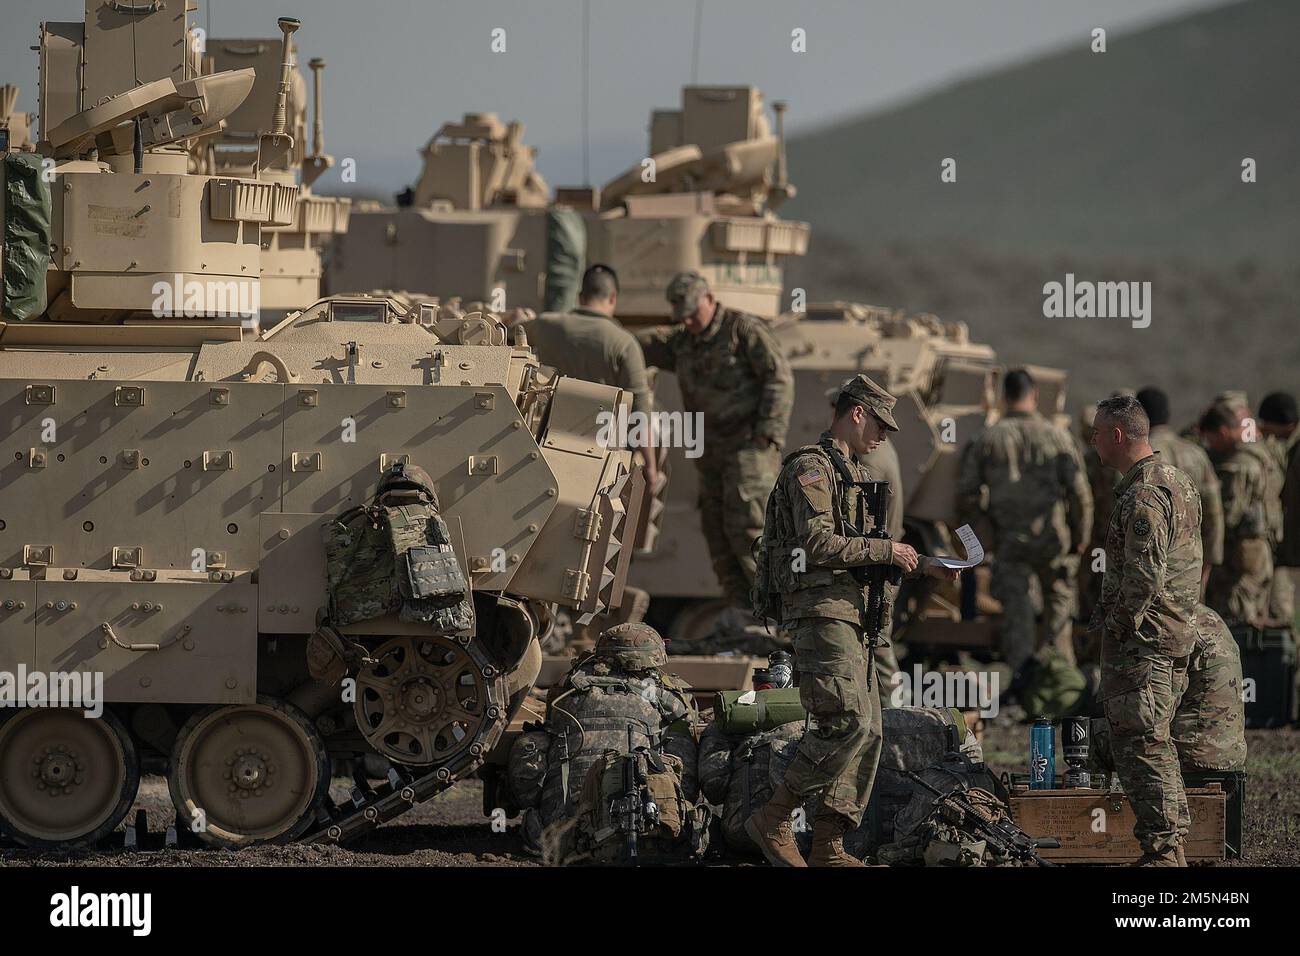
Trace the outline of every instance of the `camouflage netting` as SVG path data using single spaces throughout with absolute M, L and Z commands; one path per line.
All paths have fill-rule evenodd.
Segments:
M 0 298 L 0 319 L 8 321 L 24 321 L 39 317 L 47 308 L 46 276 L 51 238 L 51 199 L 48 185 L 42 178 L 41 156 L 31 153 L 9 153 L 4 158 L 3 289 Z

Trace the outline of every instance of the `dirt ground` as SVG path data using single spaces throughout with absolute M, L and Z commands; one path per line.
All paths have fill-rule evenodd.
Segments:
M 482 815 L 482 785 L 469 779 L 346 847 L 301 844 L 255 848 L 238 852 L 203 849 L 131 850 L 112 847 L 89 852 L 36 853 L 14 849 L 0 849 L 0 867 L 82 865 L 135 866 L 454 866 L 537 866 L 539 862 L 524 852 L 516 831 L 518 820 L 510 821 L 504 832 L 495 832 L 489 819 Z M 1246 859 L 1224 865 L 1300 866 L 1300 789 L 1293 785 L 1300 776 L 1300 729 L 1247 731 L 1249 747 L 1246 824 Z M 1029 727 L 1001 720 L 986 729 L 984 741 L 986 760 L 997 771 L 1022 772 Z M 145 777 L 136 806 L 146 811 L 151 833 L 145 847 L 158 847 L 174 813 L 163 777 Z M 751 863 L 741 858 L 719 858 L 714 863 Z

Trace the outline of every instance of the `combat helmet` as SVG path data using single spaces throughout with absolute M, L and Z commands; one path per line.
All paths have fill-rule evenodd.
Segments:
M 388 500 L 406 500 L 410 501 L 421 500 L 431 503 L 436 509 L 438 505 L 438 498 L 432 479 L 422 467 L 405 462 L 400 461 L 390 465 L 381 478 L 377 488 L 376 497 Z
M 627 671 L 640 671 L 662 666 L 667 662 L 665 643 L 657 631 L 645 623 L 624 623 L 606 629 L 598 636 L 593 653 L 597 659 L 608 661 Z

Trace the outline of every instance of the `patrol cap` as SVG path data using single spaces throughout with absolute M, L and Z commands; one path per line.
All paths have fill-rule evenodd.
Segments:
M 681 321 L 687 315 L 693 313 L 698 306 L 700 298 L 709 291 L 709 283 L 698 272 L 691 270 L 677 273 L 670 282 L 666 290 L 665 297 L 672 306 L 672 314 L 675 321 Z
M 860 373 L 841 384 L 837 394 L 837 401 L 839 395 L 845 395 L 875 414 L 891 432 L 900 430 L 892 414 L 892 409 L 896 403 L 897 399 L 864 374 Z
M 594 650 L 597 659 L 611 660 L 625 670 L 633 671 L 644 670 L 662 666 L 667 662 L 666 645 L 657 630 L 645 623 L 624 623 L 608 628 L 599 635 Z

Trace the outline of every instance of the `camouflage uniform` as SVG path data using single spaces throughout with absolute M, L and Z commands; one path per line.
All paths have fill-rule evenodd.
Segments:
M 974 439 L 964 458 L 957 494 L 959 515 L 966 521 L 979 520 L 983 487 L 988 489 L 987 512 L 994 529 L 992 593 L 1003 604 L 1002 649 L 1010 667 L 1018 669 L 1036 650 L 1034 610 L 1030 598 L 1030 581 L 1036 578 L 1041 589 L 1048 644 L 1054 645 L 1069 662 L 1075 661 L 1070 626 L 1076 603 L 1077 549 L 1090 538 L 1094 505 L 1081 459 L 1070 436 L 1035 412 L 1009 412 Z
M 1220 481 L 1225 523 L 1224 562 L 1211 568 L 1205 602 L 1231 624 L 1260 622 L 1268 617 L 1268 604 L 1273 572 L 1267 499 L 1269 472 L 1260 454 L 1243 443 L 1225 454 L 1211 452 L 1210 456 Z
M 697 336 L 680 325 L 652 329 L 640 336 L 647 364 L 676 374 L 686 412 L 702 414 L 704 426 L 703 455 L 697 461 L 702 529 L 723 594 L 735 605 L 746 607 L 754 574 L 753 543 L 761 534 L 767 497 L 780 466 L 780 447 L 785 442 L 793 400 L 793 376 L 785 357 L 763 319 L 718 305 L 709 326 Z
M 1237 770 L 1245 767 L 1247 751 L 1240 650 L 1230 631 L 1218 614 L 1205 605 L 1198 605 L 1195 616 L 1196 644 L 1189 658 L 1186 687 L 1171 725 L 1171 735 L 1184 770 Z
M 885 524 L 891 540 L 902 541 L 904 534 L 904 507 L 905 493 L 901 473 L 901 464 L 892 442 L 884 440 L 877 449 L 861 458 L 861 463 L 874 480 L 888 481 L 891 492 Z M 877 689 L 882 708 L 891 707 L 894 675 L 900 670 L 897 655 L 891 641 L 893 632 L 893 613 L 899 589 L 893 585 L 887 585 L 888 598 L 887 622 L 874 653 L 875 670 L 878 676 Z
M 1201 537 L 1204 561 L 1211 566 L 1223 563 L 1224 521 L 1222 499 L 1218 477 L 1207 453 L 1201 445 L 1181 437 L 1168 424 L 1151 427 L 1149 439 L 1152 449 L 1160 454 L 1163 462 L 1172 465 L 1185 473 L 1192 481 L 1201 497 L 1202 509 Z
M 578 308 L 570 313 L 546 313 L 523 325 L 529 344 L 541 362 L 554 367 L 565 375 L 592 382 L 619 387 L 631 393 L 633 411 L 650 412 L 651 404 L 645 360 L 636 338 L 606 315 L 589 309 Z
M 802 797 L 821 791 L 817 816 L 835 814 L 856 828 L 869 799 L 882 747 L 880 697 L 872 690 L 873 646 L 881 635 L 865 633 L 866 588 L 850 573 L 855 566 L 892 563 L 893 542 L 887 539 L 855 537 L 843 526 L 844 515 L 857 515 L 859 489 L 842 482 L 824 445 L 835 444 L 856 481 L 873 480 L 854 457 L 826 432 L 818 445 L 805 446 L 787 458 L 774 491 L 790 539 L 775 550 L 788 554 L 800 547 L 806 557 L 807 568 L 788 576 L 781 594 L 782 622 L 794 644 L 801 702 L 817 725 L 804 736 L 783 781 L 790 792 Z M 857 376 L 843 389 L 863 401 L 885 424 L 896 430 L 891 411 L 896 400 L 864 376 Z M 874 524 L 881 516 L 869 515 Z
M 1196 644 L 1189 657 L 1185 686 L 1171 724 L 1170 735 L 1178 754 L 1183 773 L 1212 770 L 1237 770 L 1245 767 L 1247 750 L 1242 692 L 1243 681 L 1239 647 L 1221 618 L 1204 604 L 1196 606 Z M 1104 717 L 1092 720 L 1089 768 L 1092 772 L 1108 773 L 1114 769 L 1109 726 Z
M 1190 825 L 1186 798 L 1170 727 L 1186 678 L 1188 658 L 1197 641 L 1195 619 L 1202 565 L 1200 500 L 1195 486 L 1185 474 L 1152 455 L 1134 464 L 1116 488 L 1117 502 L 1109 522 L 1102 596 L 1092 620 L 1092 628 L 1102 628 L 1101 697 L 1112 732 L 1113 757 L 1120 779 L 1136 813 L 1135 835 L 1145 854 L 1159 854 L 1182 845 Z
M 1269 480 L 1267 484 L 1266 511 L 1274 554 L 1274 572 L 1270 592 L 1268 617 L 1274 621 L 1291 625 L 1295 616 L 1295 586 L 1290 574 L 1280 566 L 1286 529 L 1286 511 L 1284 499 L 1287 477 L 1300 428 L 1288 439 L 1280 439 L 1272 436 L 1264 437 L 1254 446 L 1266 456 L 1268 463 Z
M 1114 505 L 1114 489 L 1120 477 L 1117 472 L 1102 463 L 1095 448 L 1089 446 L 1084 449 L 1082 459 L 1094 505 L 1094 518 L 1087 548 L 1080 563 L 1079 590 L 1080 618 L 1086 620 L 1090 618 L 1100 598 L 1104 567 L 1096 567 L 1098 551 L 1104 555 L 1107 524 Z M 1085 659 L 1095 661 L 1099 649 L 1080 649 Z

